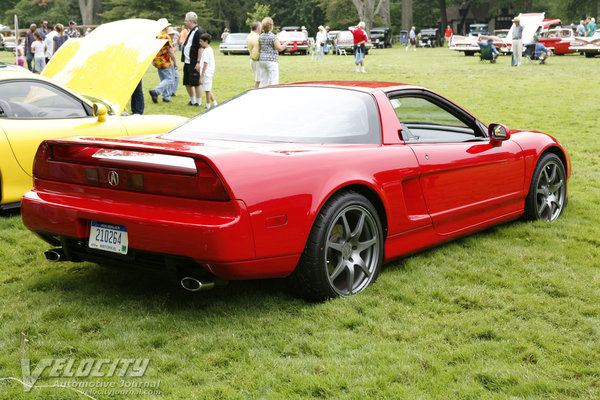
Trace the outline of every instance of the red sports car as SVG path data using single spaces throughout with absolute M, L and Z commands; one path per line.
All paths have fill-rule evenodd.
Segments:
M 288 277 L 292 288 L 301 296 L 314 300 L 356 294 L 374 282 L 383 263 L 417 250 L 520 216 L 552 222 L 560 216 L 567 201 L 567 180 L 570 175 L 570 158 L 561 144 L 549 135 L 533 131 L 511 130 L 500 124 L 487 125 L 446 98 L 420 87 L 382 82 L 307 82 L 247 91 L 165 134 L 112 139 L 84 138 L 45 141 L 39 147 L 33 169 L 35 187 L 22 198 L 22 215 L 25 225 L 56 248 L 46 252 L 48 260 L 93 261 L 103 264 L 133 263 L 179 273 L 179 280 L 188 290 L 197 290 L 216 277 L 224 280 Z

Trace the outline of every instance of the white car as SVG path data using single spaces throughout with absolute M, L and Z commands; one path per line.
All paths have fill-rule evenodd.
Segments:
M 219 46 L 219 51 L 225 55 L 238 54 L 249 54 L 249 52 L 246 40 L 249 33 L 230 33 L 227 37 Z
M 600 53 L 600 30 L 596 30 L 591 37 L 575 37 L 572 41 L 571 45 L 568 49 L 583 54 L 587 57 L 594 57 Z

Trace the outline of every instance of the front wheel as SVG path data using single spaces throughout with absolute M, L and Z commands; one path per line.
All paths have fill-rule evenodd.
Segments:
M 333 196 L 325 205 L 316 219 L 297 267 L 289 279 L 293 290 L 303 298 L 313 301 L 319 301 L 337 297 L 346 297 L 362 291 L 375 281 L 381 268 L 383 257 L 383 234 L 380 219 L 373 205 L 363 196 L 355 192 L 346 192 Z
M 532 220 L 540 220 L 551 222 L 557 219 L 563 211 L 567 200 L 567 192 L 566 169 L 561 159 L 556 155 L 552 153 L 548 153 L 542 156 L 535 168 L 525 206 L 525 218 Z

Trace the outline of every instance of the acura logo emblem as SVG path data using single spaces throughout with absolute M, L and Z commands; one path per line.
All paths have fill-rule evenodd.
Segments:
M 119 176 L 117 172 L 115 171 L 109 171 L 108 176 L 108 182 L 110 186 L 117 186 L 119 183 Z

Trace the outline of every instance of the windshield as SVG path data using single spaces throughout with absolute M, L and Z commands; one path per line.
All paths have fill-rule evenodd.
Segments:
M 274 87 L 248 91 L 198 116 L 166 135 L 189 140 L 216 139 L 265 142 L 319 143 L 362 144 L 380 144 L 381 140 L 378 111 L 374 98 L 369 94 L 347 89 L 319 87 L 294 86 L 290 87 Z

